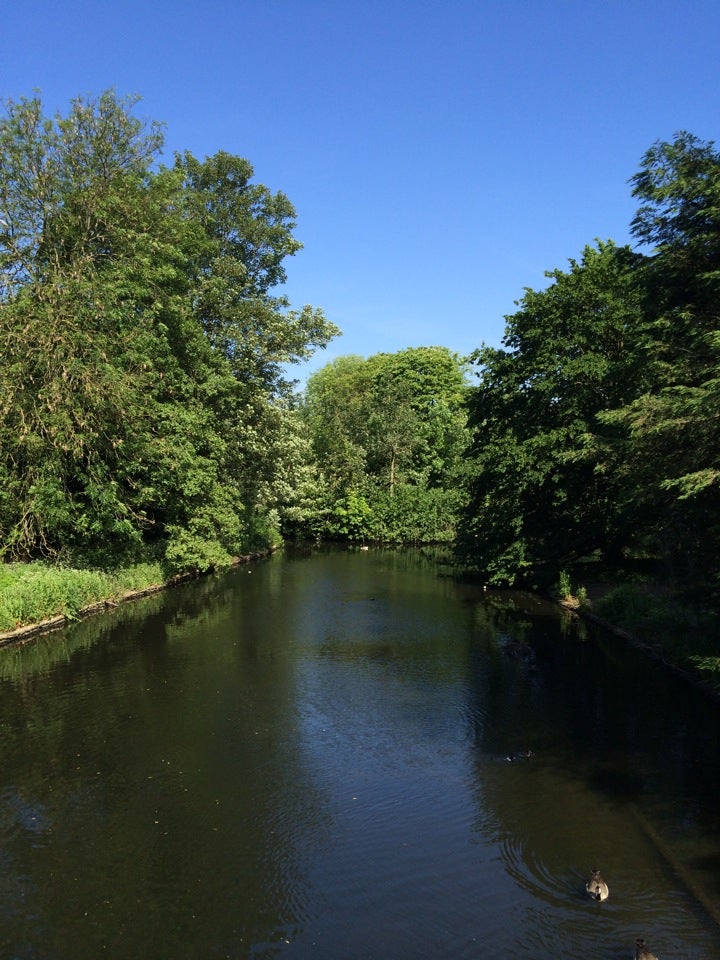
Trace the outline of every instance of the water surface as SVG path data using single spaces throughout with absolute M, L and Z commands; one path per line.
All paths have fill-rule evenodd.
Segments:
M 372 551 L 283 555 L 187 585 L 14 649 L 0 650 L 0 957 L 30 960 L 217 958 L 494 958 L 631 957 L 635 938 L 643 935 L 660 958 L 720 959 L 719 707 L 617 639 L 559 614 L 556 608 L 524 594 L 493 593 L 456 582 L 429 554 Z M 593 866 L 601 867 L 612 890 L 608 902 L 591 903 L 583 889 Z

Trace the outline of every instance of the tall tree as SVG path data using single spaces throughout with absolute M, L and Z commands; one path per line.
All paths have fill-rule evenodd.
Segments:
M 369 453 L 378 477 L 385 476 L 388 488 L 392 491 L 396 484 L 404 480 L 416 485 L 449 486 L 454 479 L 466 440 L 466 403 L 468 396 L 468 367 L 462 359 L 446 348 L 436 346 L 410 348 L 391 354 L 377 354 L 370 358 L 372 417 L 374 440 Z
M 462 559 L 497 584 L 554 575 L 563 565 L 595 550 L 610 550 L 617 543 L 623 521 L 622 502 L 612 476 L 596 453 L 597 413 L 634 397 L 642 391 L 645 373 L 641 346 L 643 333 L 643 287 L 638 283 L 640 255 L 608 242 L 585 248 L 580 261 L 570 260 L 570 270 L 549 272 L 550 285 L 542 291 L 526 290 L 517 313 L 508 317 L 502 349 L 483 347 L 473 357 L 480 371 L 480 383 L 470 402 L 471 478 L 458 547 Z
M 252 168 L 242 159 L 221 153 L 203 164 L 186 155 L 171 169 L 154 166 L 163 140 L 159 128 L 133 117 L 136 98 L 121 100 L 108 91 L 95 100 L 75 100 L 67 116 L 44 117 L 39 99 L 9 103 L 0 124 L 0 450 L 0 536 L 6 552 L 26 556 L 70 550 L 85 554 L 154 538 L 175 567 L 214 566 L 250 544 L 266 523 L 257 520 L 273 508 L 271 455 L 282 419 L 272 405 L 286 390 L 280 365 L 306 356 L 338 331 L 310 306 L 296 314 L 269 291 L 284 278 L 282 260 L 300 246 L 292 236 L 294 212 L 286 199 L 250 182 Z
M 196 264 L 196 313 L 211 344 L 226 357 L 239 381 L 270 396 L 288 391 L 282 374 L 283 366 L 308 358 L 317 347 L 324 347 L 340 330 L 327 321 L 322 311 L 305 305 L 300 311 L 289 309 L 288 297 L 271 293 L 286 280 L 285 260 L 303 247 L 293 234 L 297 212 L 283 192 L 273 193 L 261 184 L 253 182 L 254 171 L 249 161 L 222 151 L 201 162 L 187 152 L 176 157 L 175 167 L 184 180 L 188 216 L 203 228 L 206 242 Z
M 360 356 L 348 355 L 337 358 L 313 373 L 308 379 L 303 396 L 302 409 L 320 473 L 327 483 L 331 497 L 339 497 L 362 487 L 366 470 L 368 435 L 368 400 L 370 381 L 367 361 Z
M 605 415 L 606 422 L 624 427 L 630 434 L 624 453 L 628 485 L 634 484 L 636 505 L 655 517 L 646 534 L 654 549 L 665 556 L 673 573 L 688 583 L 703 584 L 720 574 L 717 558 L 720 548 L 720 355 L 720 154 L 713 145 L 682 131 L 670 142 L 657 142 L 644 155 L 640 169 L 632 179 L 634 196 L 642 201 L 631 227 L 641 244 L 653 247 L 645 270 L 649 295 L 647 360 L 655 369 L 654 387 L 626 405 Z
M 352 528 L 368 537 L 389 540 L 428 540 L 451 535 L 457 504 L 458 467 L 465 442 L 465 403 L 468 390 L 466 366 L 459 357 L 443 347 L 422 347 L 368 357 L 342 357 L 314 373 L 308 381 L 303 407 L 318 464 L 328 482 L 329 513 L 341 511 L 343 532 L 348 525 L 347 513 L 359 518 Z
M 0 128 L 0 195 L 2 298 L 0 389 L 3 468 L 7 479 L 3 539 L 12 549 L 28 554 L 85 539 L 132 535 L 145 523 L 144 504 L 133 493 L 143 486 L 141 463 L 155 442 L 132 426 L 154 418 L 152 382 L 159 366 L 166 375 L 176 366 L 170 341 L 159 334 L 163 323 L 182 327 L 184 319 L 173 300 L 172 278 L 162 275 L 168 259 L 182 263 L 183 253 L 166 215 L 168 181 L 151 182 L 148 165 L 162 143 L 158 133 L 130 115 L 134 101 L 119 101 L 109 92 L 96 101 L 75 100 L 67 118 L 45 119 L 38 99 L 9 104 Z
M 275 438 L 291 426 L 282 411 L 287 407 L 291 385 L 284 379 L 284 367 L 308 357 L 340 332 L 319 310 L 306 305 L 299 311 L 290 309 L 287 297 L 272 293 L 286 278 L 284 260 L 303 246 L 293 235 L 296 213 L 287 197 L 253 181 L 254 170 L 248 161 L 222 151 L 201 162 L 187 152 L 176 157 L 175 169 L 183 179 L 187 217 L 202 229 L 204 241 L 193 270 L 194 313 L 214 351 L 223 356 L 238 384 L 237 426 L 226 429 L 229 472 L 237 486 L 236 497 L 242 503 L 245 528 L 250 537 L 268 529 L 270 513 L 280 504 L 274 488 L 281 486 L 287 495 L 286 474 Z

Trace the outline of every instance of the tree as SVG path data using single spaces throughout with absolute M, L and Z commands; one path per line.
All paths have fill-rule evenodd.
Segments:
M 673 574 L 688 583 L 705 584 L 720 573 L 717 560 L 720 543 L 720 427 L 720 185 L 720 155 L 713 145 L 682 131 L 670 142 L 657 142 L 645 154 L 639 171 L 632 177 L 633 195 L 642 201 L 631 227 L 640 244 L 654 246 L 646 268 L 649 325 L 646 355 L 654 370 L 653 387 L 623 406 L 608 412 L 603 421 L 629 432 L 623 458 L 633 486 L 636 508 L 654 517 L 646 532 L 653 549 L 665 558 Z
M 366 360 L 360 357 L 343 357 L 322 368 L 309 378 L 302 406 L 319 468 L 327 484 L 326 513 L 331 518 L 332 532 L 339 533 L 350 502 L 361 498 L 371 509 L 353 512 L 363 519 L 362 534 L 367 538 L 402 541 L 448 537 L 453 526 L 457 503 L 457 470 L 465 440 L 465 401 L 468 389 L 465 364 L 454 354 L 442 347 L 409 348 L 394 354 L 375 354 Z M 426 490 L 438 491 L 431 496 L 424 495 Z
M 133 117 L 136 98 L 121 100 L 108 91 L 95 100 L 75 100 L 67 117 L 45 118 L 39 98 L 8 104 L 0 125 L 0 442 L 0 535 L 6 555 L 29 556 L 67 552 L 87 558 L 148 542 L 158 543 L 173 568 L 208 567 L 227 563 L 233 553 L 271 540 L 276 439 L 284 432 L 282 364 L 303 358 L 338 331 L 310 306 L 297 313 L 269 291 L 284 279 L 283 259 L 300 247 L 292 235 L 294 211 L 285 197 L 251 182 L 252 168 L 242 159 L 221 153 L 201 164 L 187 153 L 172 169 L 154 166 L 163 140 L 158 126 Z
M 290 384 L 283 378 L 283 366 L 307 358 L 340 332 L 319 310 L 306 305 L 301 311 L 290 310 L 287 298 L 270 292 L 286 278 L 284 259 L 302 248 L 292 233 L 295 226 L 295 210 L 284 193 L 271 193 L 265 186 L 253 182 L 253 168 L 247 161 L 222 151 L 202 162 L 187 152 L 176 157 L 175 169 L 183 178 L 187 216 L 202 227 L 204 240 L 194 270 L 194 312 L 211 346 L 226 360 L 238 385 L 238 400 L 234 415 L 243 428 L 227 428 L 229 472 L 237 484 L 237 501 L 242 503 L 246 536 L 253 540 L 261 534 L 276 539 L 279 535 L 276 511 L 281 501 L 287 503 L 287 474 L 282 465 L 286 459 L 275 437 L 285 435 L 289 422 L 283 413 L 290 395 Z M 285 491 L 279 496 L 274 492 L 277 485 Z
M 347 355 L 339 357 L 317 370 L 309 377 L 303 394 L 301 410 L 309 432 L 315 460 L 332 497 L 339 497 L 362 487 L 366 470 L 368 431 L 368 397 L 370 390 L 368 362 L 360 356 Z
M 135 537 L 146 521 L 143 502 L 135 494 L 143 485 L 143 461 L 158 444 L 136 425 L 155 418 L 153 381 L 161 368 L 168 383 L 177 378 L 170 339 L 158 335 L 169 323 L 180 328 L 186 319 L 173 301 L 173 275 L 163 275 L 169 259 L 182 262 L 183 254 L 166 213 L 168 180 L 150 180 L 148 167 L 161 142 L 156 127 L 149 129 L 130 115 L 134 100 L 121 101 L 106 93 L 97 101 L 75 100 L 68 118 L 45 119 L 38 99 L 9 104 L 0 129 L 0 193 L 2 301 L 0 389 L 3 468 L 11 492 L 5 499 L 3 542 L 20 555 L 56 550 L 79 540 Z
M 394 354 L 378 354 L 370 358 L 372 385 L 376 468 L 374 472 L 381 476 L 384 471 L 391 493 L 397 483 L 407 479 L 412 485 L 449 486 L 455 477 L 467 437 L 465 431 L 468 390 L 468 368 L 463 360 L 444 347 L 407 348 Z
M 502 350 L 483 346 L 473 357 L 480 370 L 480 382 L 470 401 L 471 477 L 458 545 L 461 558 L 495 584 L 555 575 L 564 565 L 595 550 L 611 551 L 623 529 L 622 499 L 598 449 L 598 413 L 634 397 L 642 388 L 645 375 L 642 351 L 643 323 L 643 288 L 638 283 L 641 256 L 608 242 L 585 248 L 580 262 L 571 259 L 569 271 L 549 271 L 550 286 L 540 292 L 527 289 L 516 313 L 508 317 Z
M 240 383 L 260 389 L 268 396 L 287 391 L 282 375 L 282 365 L 309 358 L 317 347 L 324 347 L 340 330 L 326 320 L 322 311 L 306 305 L 301 311 L 290 310 L 286 296 L 273 296 L 270 290 L 286 281 L 284 259 L 303 247 L 293 235 L 296 213 L 287 197 L 252 181 L 254 170 L 248 161 L 222 151 L 202 162 L 187 152 L 176 157 L 175 168 L 183 177 L 188 216 L 202 226 L 206 239 L 196 266 L 196 313 L 213 348 L 224 354 Z

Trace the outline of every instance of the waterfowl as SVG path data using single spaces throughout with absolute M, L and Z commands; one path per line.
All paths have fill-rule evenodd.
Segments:
M 512 755 L 507 755 L 505 758 L 506 761 L 511 762 L 515 761 L 528 760 L 535 755 L 533 753 L 529 748 L 527 751 L 520 752 Z
M 586 883 L 586 890 L 590 897 L 595 900 L 600 901 L 607 899 L 609 895 L 609 889 L 602 877 L 599 870 L 593 868 L 590 879 Z
M 648 948 L 647 950 L 646 941 L 642 938 L 636 938 L 635 955 L 635 960 L 658 960 L 658 958 Z

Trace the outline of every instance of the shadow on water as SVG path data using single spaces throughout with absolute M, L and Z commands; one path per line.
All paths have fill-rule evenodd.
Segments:
M 583 625 L 532 595 L 486 592 L 454 579 L 442 553 L 423 551 L 296 551 L 189 584 L 12 650 L 0 656 L 0 957 L 51 960 L 109 958 L 423 958 L 631 956 L 635 937 L 644 935 L 658 956 L 720 960 L 719 707 L 611 635 Z M 591 902 L 583 889 L 591 867 L 601 867 L 612 892 L 604 903 Z
M 720 923 L 718 855 L 706 851 L 720 848 L 717 796 L 720 788 L 719 706 L 613 635 L 557 613 L 552 605 L 523 594 L 491 593 L 477 609 L 481 641 L 472 675 L 478 685 L 472 693 L 473 738 L 478 750 L 478 806 L 486 813 L 493 811 L 494 828 L 504 834 L 503 853 L 512 874 L 538 898 L 554 902 L 573 888 L 581 905 L 583 875 L 599 862 L 615 877 L 613 902 L 602 907 L 617 923 L 605 922 L 594 949 L 601 951 L 611 929 L 619 942 L 632 923 L 654 930 L 664 944 L 664 953 L 675 956 L 717 956 L 717 927 Z M 498 776 L 489 761 L 506 741 L 533 751 L 530 760 Z M 687 915 L 710 924 L 712 949 L 705 944 L 693 947 Z M 568 940 L 575 918 L 568 916 Z M 679 901 L 689 913 L 676 910 Z M 510 775 L 515 789 L 507 789 Z
M 279 691 L 287 691 L 280 662 L 274 664 L 272 679 L 258 661 L 273 654 L 267 643 L 260 651 L 255 619 L 241 635 L 242 611 L 237 576 L 206 579 L 156 596 L 7 652 L 0 671 L 2 754 L 0 789 L 0 957 L 36 958 L 214 956 L 243 956 L 251 943 L 284 939 L 287 909 L 303 884 L 293 863 L 292 822 L 277 824 L 275 794 L 298 792 L 312 806 L 312 784 L 303 782 L 291 736 L 277 736 L 265 714 L 284 709 Z M 263 775 L 268 753 L 292 783 Z

